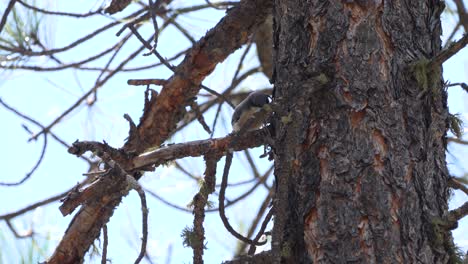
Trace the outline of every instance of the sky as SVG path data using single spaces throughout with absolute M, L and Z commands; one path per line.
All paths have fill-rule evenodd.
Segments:
M 74 111 L 51 130 L 69 143 L 79 140 L 106 140 L 111 146 L 120 147 L 128 134 L 128 124 L 122 116 L 126 112 L 137 122 L 142 113 L 144 87 L 127 86 L 127 79 L 168 78 L 172 73 L 160 67 L 136 73 L 121 73 L 114 77 L 99 91 L 97 104 L 90 107 L 83 106 Z M 22 112 L 47 125 L 92 87 L 99 73 L 93 72 L 77 72 L 67 70 L 59 72 L 39 73 L 23 71 L 3 72 L 0 81 L 0 98 Z M 49 138 L 44 161 L 32 177 L 19 187 L 0 187 L 0 200 L 4 201 L 0 207 L 0 214 L 4 214 L 64 191 L 83 179 L 82 175 L 88 168 L 86 163 L 67 152 L 66 148 Z M 12 222 L 19 231 L 25 232 L 32 226 L 37 233 L 37 245 L 27 240 L 15 240 L 4 222 L 0 222 L 0 264 L 19 260 L 20 256 L 29 256 L 33 259 L 43 260 L 39 253 L 30 253 L 31 248 L 48 256 L 60 239 L 73 216 L 62 217 L 58 210 L 59 202 L 35 210 Z M 192 263 L 192 249 L 183 247 L 180 235 L 184 227 L 192 225 L 192 214 L 175 210 L 148 196 L 150 228 L 149 232 L 148 253 L 155 258 L 156 263 Z M 43 141 L 41 137 L 36 141 L 28 142 L 30 135 L 21 127 L 25 123 L 34 133 L 41 129 L 20 119 L 0 106 L 0 119 L 5 125 L 0 138 L 0 145 L 5 151 L 0 151 L 0 160 L 9 161 L 2 165 L 1 181 L 18 181 L 29 171 L 39 156 Z M 132 263 L 136 257 L 140 247 L 141 227 L 140 201 L 135 192 L 131 192 L 118 207 L 109 223 L 109 257 L 116 263 Z M 141 181 L 142 185 L 183 207 L 187 205 L 198 189 L 197 183 L 185 176 L 172 165 L 146 174 Z M 50 17 L 45 20 L 42 37 L 49 47 L 62 47 L 93 30 L 99 25 L 110 22 L 111 18 L 98 16 L 85 19 L 55 19 Z M 205 223 L 208 249 L 205 253 L 206 263 L 215 263 L 232 258 L 237 241 L 225 231 L 217 214 L 209 213 Z M 239 203 L 228 212 L 229 221 L 240 233 L 245 233 L 247 226 L 256 215 L 259 204 L 268 191 L 261 186 L 247 201 Z M 198 40 L 225 15 L 224 11 L 199 11 L 180 18 L 178 22 L 187 27 Z M 75 52 L 66 52 L 56 55 L 63 61 L 70 62 L 82 59 L 89 54 L 97 53 L 120 38 L 114 35 L 121 27 L 117 26 L 98 39 L 90 41 Z M 242 48 L 221 64 L 203 84 L 219 91 L 228 86 L 238 59 L 242 52 Z M 444 65 L 444 78 L 453 82 L 467 82 L 467 52 L 466 48 Z M 158 51 L 167 57 L 190 45 L 175 28 L 170 28 L 159 38 Z M 462 176 L 468 169 L 464 159 L 468 154 L 468 148 L 449 145 L 447 160 L 452 175 Z M 468 120 L 467 95 L 458 87 L 450 87 L 449 92 L 449 105 L 451 113 L 460 113 L 464 120 Z M 85 12 L 96 9 L 99 5 L 77 1 L 37 1 L 42 5 L 46 2 L 55 10 L 74 12 Z M 236 155 L 230 177 L 233 182 L 251 179 L 252 175 L 243 155 Z M 210 137 L 198 123 L 192 123 L 186 131 L 171 138 L 169 142 L 182 142 Z M 468 250 L 468 220 L 464 219 L 453 233 L 456 241 L 464 250 Z M 261 74 L 256 74 L 242 83 L 240 89 L 251 90 L 270 86 L 268 80 Z M 179 162 L 196 175 L 203 175 L 204 166 L 202 158 L 185 158 Z M 215 132 L 215 137 L 223 136 L 230 132 L 229 118 L 233 111 L 225 105 L 220 120 L 224 122 Z M 468 198 L 456 190 L 450 201 L 450 209 L 458 207 Z M 250 49 L 243 72 L 258 65 L 254 49 Z M 140 57 L 129 66 L 147 65 L 155 62 L 155 57 Z M 228 189 L 229 198 L 236 197 L 253 185 Z M 139 42 L 133 39 L 123 49 L 123 54 L 131 52 L 139 46 Z M 444 34 L 453 26 L 454 19 L 444 14 Z M 261 173 L 266 171 L 272 164 L 264 159 L 259 162 Z M 55 65 L 46 58 L 37 58 L 34 62 L 38 65 Z M 174 5 L 189 6 L 195 1 L 174 0 Z M 205 117 L 211 125 L 215 113 L 209 112 Z M 254 157 L 258 157 L 263 150 L 259 148 L 252 151 Z M 223 158 L 218 164 L 218 172 L 222 171 L 225 162 Z M 0 10 L 4 10 L 8 1 L 0 0 Z M 87 263 L 100 263 L 100 256 L 91 259 Z M 130 7 L 125 13 L 131 13 L 135 8 Z M 147 36 L 151 30 L 141 30 Z

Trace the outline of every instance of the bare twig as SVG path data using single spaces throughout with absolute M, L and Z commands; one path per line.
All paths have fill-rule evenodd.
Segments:
M 233 85 L 231 85 L 227 88 L 221 93 L 221 97 L 218 96 L 212 100 L 201 105 L 200 107 L 201 113 L 205 113 L 207 111 L 217 103 L 226 102 L 229 104 L 232 104 L 233 109 L 234 108 L 232 102 L 229 102 L 232 100 L 225 100 L 222 98 L 226 98 L 239 97 L 236 95 L 232 95 L 231 92 L 244 80 L 248 77 L 260 71 L 260 70 L 261 69 L 258 67 L 251 69 L 245 73 L 240 76 Z M 196 118 L 196 116 L 192 114 L 193 115 L 190 114 L 184 118 L 184 120 L 188 120 L 178 127 L 176 129 L 173 133 L 180 131 Z M 241 97 L 244 98 L 248 95 L 248 93 Z
M 269 206 L 274 195 L 274 189 L 270 190 L 268 194 L 263 201 L 257 213 L 255 218 L 249 228 L 247 235 L 247 237 L 252 237 L 252 236 L 257 228 L 258 225 L 262 219 L 262 218 Z M 240 255 L 244 254 L 245 250 L 248 245 L 249 244 L 241 243 L 237 250 L 236 255 Z M 253 245 L 250 246 L 253 247 Z
M 154 13 L 154 8 L 158 8 L 161 2 L 162 1 L 157 1 L 155 6 L 152 0 L 148 0 L 149 4 L 149 12 L 152 20 L 154 31 L 154 44 L 153 48 L 156 49 L 158 41 L 159 30 L 156 18 L 155 11 Z
M 452 31 L 449 35 L 446 40 L 446 42 L 443 48 L 445 49 L 446 48 L 452 43 L 452 39 L 453 39 L 456 33 L 457 33 L 461 26 L 461 25 L 460 21 L 452 30 Z
M 129 79 L 127 82 L 128 85 L 140 86 L 145 85 L 152 85 L 150 84 L 157 85 L 164 85 L 167 81 L 168 80 L 160 79 Z
M 102 249 L 101 264 L 106 264 L 107 262 L 107 256 L 108 238 L 107 225 L 104 225 L 102 229 L 103 231 L 103 245 Z
M 448 226 L 455 227 L 458 225 L 458 221 L 464 217 L 468 215 L 468 202 L 465 202 L 463 205 L 456 209 L 449 211 L 448 215 L 445 218 L 448 224 Z
M 233 236 L 242 241 L 249 244 L 260 245 L 266 244 L 265 243 L 256 242 L 248 238 L 243 236 L 236 231 L 234 229 L 230 224 L 226 216 L 225 211 L 224 201 L 225 199 L 225 194 L 227 186 L 228 176 L 230 168 L 232 162 L 233 154 L 229 152 L 226 154 L 226 158 L 225 165 L 222 180 L 220 192 L 219 197 L 219 214 L 222 221 L 225 227 Z
M 430 61 L 428 65 L 428 68 L 432 69 L 433 68 L 441 65 L 446 61 L 449 59 L 468 44 L 468 33 L 466 33 L 463 37 L 456 42 L 452 43 L 449 47 L 443 50 Z
M 464 145 L 468 145 L 468 141 L 466 141 L 461 139 L 450 137 L 446 139 L 448 140 L 446 141 L 456 143 Z
M 191 100 L 190 105 L 191 108 L 196 115 L 196 117 L 198 121 L 202 126 L 207 133 L 211 133 L 211 131 L 209 127 L 206 123 L 202 113 L 201 112 L 199 106 L 196 101 L 196 98 L 193 98 L 193 100 Z
M 466 83 L 460 82 L 458 83 L 449 83 L 443 86 L 448 87 L 460 86 L 463 90 L 465 90 L 467 93 L 468 91 L 468 85 Z
M 454 0 L 454 2 L 456 5 L 459 18 L 459 22 L 464 28 L 466 33 L 468 33 L 468 16 L 463 0 Z
M 57 195 L 48 198 L 30 205 L 11 213 L 3 214 L 5 215 L 0 215 L 0 219 L 4 220 L 8 220 L 24 214 L 41 206 L 47 205 L 48 204 L 59 200 L 66 196 L 71 190 L 75 188 L 74 186 L 73 188 Z M 82 186 L 83 183 L 81 183 L 77 186 Z
M 252 45 L 252 42 L 250 41 L 244 51 L 239 61 L 235 72 L 231 82 L 231 85 L 235 82 L 242 67 L 247 54 L 249 51 Z M 218 106 L 214 120 L 213 119 L 212 130 L 211 137 L 213 137 L 215 130 L 216 125 L 221 109 L 223 102 L 220 102 L 219 106 Z M 235 108 L 234 105 L 227 100 L 223 100 L 229 103 L 232 108 Z
M 47 134 L 44 134 L 43 136 L 44 140 L 40 155 L 38 159 L 32 169 L 20 180 L 16 182 L 8 183 L 4 182 L 0 182 L 0 186 L 15 186 L 20 185 L 30 178 L 34 173 L 42 162 L 47 148 Z
M 28 121 L 42 128 L 44 128 L 44 126 L 40 123 L 32 118 L 20 112 L 6 103 L 0 98 L 0 104 L 15 114 Z M 67 148 L 69 148 L 69 145 L 63 140 L 53 133 L 49 131 L 48 134 L 52 136 L 55 140 Z M 88 162 L 91 166 L 92 162 L 89 158 L 83 156 L 81 156 L 81 158 Z M 24 128 L 31 134 L 31 130 L 25 125 L 23 125 L 23 129 Z
M 4 220 L 6 221 L 8 227 L 12 232 L 16 238 L 22 239 L 24 238 L 28 238 L 32 237 L 33 233 L 32 229 L 28 230 L 25 234 L 19 234 L 14 227 L 9 219 Z
M 269 170 L 261 177 L 258 180 L 251 188 L 244 193 L 240 195 L 236 198 L 230 201 L 230 203 L 234 204 L 250 195 L 251 194 L 257 189 L 260 184 L 264 184 L 268 178 L 268 177 L 273 170 L 273 166 L 271 166 Z M 270 191 L 272 189 L 270 188 L 266 188 Z
M 66 116 L 70 113 L 76 108 L 84 101 L 88 98 L 88 96 L 95 92 L 95 89 L 99 88 L 118 72 L 129 62 L 135 58 L 145 47 L 140 47 L 128 57 L 117 66 L 115 70 L 109 73 L 104 79 L 100 81 L 81 97 L 71 106 L 66 110 L 46 127 L 41 131 L 34 136 L 28 140 L 33 140 L 43 133 L 49 132 L 51 128 L 57 124 Z
M 83 18 L 91 16 L 100 14 L 102 10 L 102 8 L 98 8 L 97 10 L 86 13 L 81 14 L 77 13 L 58 12 L 42 9 L 31 5 L 21 0 L 17 0 L 17 2 L 24 6 L 37 12 L 43 13 L 49 15 L 66 16 L 78 18 Z
M 184 207 L 177 205 L 165 199 L 159 195 L 155 192 L 152 191 L 148 189 L 145 189 L 145 192 L 149 193 L 152 196 L 163 203 L 172 208 L 185 212 L 189 213 L 193 213 L 193 211 Z
M 257 244 L 261 238 L 264 234 L 267 226 L 273 216 L 274 212 L 274 208 L 270 208 L 270 209 L 261 226 L 259 231 L 253 241 L 255 241 Z M 250 248 L 248 253 L 249 255 L 253 255 L 255 253 L 256 247 L 253 243 Z M 266 243 L 266 240 L 265 241 Z
M 5 25 L 9 14 L 13 8 L 16 2 L 16 0 L 10 0 L 10 1 L 7 6 L 3 14 L 2 18 L 0 22 L 0 33 L 1 33 Z
M 463 191 L 467 196 L 468 194 L 468 187 L 466 186 L 455 178 L 456 177 L 451 177 L 449 181 L 449 186 L 455 189 L 456 189 Z
M 127 180 L 132 189 L 134 189 L 138 194 L 140 198 L 141 203 L 142 217 L 142 242 L 139 256 L 137 258 L 134 263 L 137 264 L 142 260 L 146 253 L 146 248 L 148 236 L 148 209 L 146 201 L 146 196 L 144 191 L 139 183 L 131 176 L 127 174 Z
M 8 183 L 0 182 L 0 186 L 15 186 L 19 185 L 23 183 L 33 175 L 33 174 L 37 169 L 41 163 L 44 157 L 47 146 L 47 135 L 44 135 L 44 140 L 42 149 L 39 158 L 36 163 L 33 167 L 22 179 L 17 182 L 12 183 Z M 19 112 L 19 111 L 12 107 L 7 104 L 0 98 L 0 104 L 2 105 L 9 110 L 19 116 L 35 124 L 42 128 L 44 128 L 40 123 L 25 115 Z
M 63 47 L 59 48 L 52 49 L 44 51 L 35 51 L 29 50 L 22 48 L 11 47 L 0 45 L 0 49 L 4 49 L 4 50 L 21 54 L 27 56 L 40 56 L 53 54 L 66 51 L 71 49 L 93 38 L 103 32 L 119 24 L 127 19 L 129 19 L 142 13 L 145 10 L 139 10 L 126 17 L 121 20 L 110 23 L 94 31 L 83 37 L 82 37 L 75 41 Z

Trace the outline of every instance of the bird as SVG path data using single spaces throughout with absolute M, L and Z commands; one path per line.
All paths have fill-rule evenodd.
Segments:
M 249 131 L 257 129 L 264 123 L 264 119 L 260 117 L 256 117 L 255 114 L 261 110 L 264 105 L 269 104 L 269 96 L 259 91 L 256 91 L 249 94 L 242 102 L 238 104 L 233 113 L 231 123 L 233 128 L 233 132 L 238 132 L 242 129 L 245 131 Z M 243 128 L 246 124 L 250 127 Z

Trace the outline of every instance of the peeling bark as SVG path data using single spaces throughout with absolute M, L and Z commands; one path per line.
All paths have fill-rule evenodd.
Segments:
M 177 122 L 182 119 L 189 101 L 198 94 L 201 82 L 214 70 L 217 64 L 222 62 L 226 57 L 246 43 L 253 30 L 265 19 L 269 12 L 272 2 L 268 0 L 256 0 L 252 1 L 241 1 L 238 7 L 231 9 L 225 17 L 199 41 L 193 47 L 180 65 L 176 67 L 174 75 L 166 82 L 157 98 L 152 100 L 144 112 L 137 127 L 138 136 L 132 138 L 139 140 L 128 141 L 123 148 L 127 151 L 140 153 L 151 147 L 157 147 L 167 139 L 171 132 L 175 130 Z
M 275 0 L 274 42 L 275 46 L 274 98 L 288 101 L 276 114 L 275 174 L 278 184 L 277 196 L 274 202 L 276 217 L 273 231 L 272 254 L 276 263 L 447 263 L 450 251 L 448 244 L 437 239 L 432 222 L 435 217 L 441 217 L 446 213 L 448 193 L 447 186 L 448 174 L 445 161 L 445 135 L 447 127 L 447 103 L 440 70 L 433 76 L 427 76 L 430 86 L 425 87 L 417 81 L 410 66 L 417 61 L 431 59 L 440 51 L 440 16 L 443 6 L 439 0 L 423 1 L 297 1 Z M 311 85 L 311 80 L 321 80 L 327 87 L 318 91 Z

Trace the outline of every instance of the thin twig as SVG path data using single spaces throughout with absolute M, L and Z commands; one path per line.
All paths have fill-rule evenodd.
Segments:
M 446 139 L 448 140 L 446 141 L 456 143 L 464 145 L 468 145 L 468 141 L 466 141 L 461 139 L 450 137 Z
M 240 83 L 253 74 L 258 73 L 260 70 L 259 66 L 255 68 L 251 69 L 245 73 L 240 76 L 236 81 L 236 82 L 225 89 L 221 94 L 223 97 L 218 97 L 208 102 L 203 104 L 200 106 L 202 113 L 204 113 L 217 103 L 224 101 L 229 103 L 231 101 L 222 99 L 224 97 L 226 98 L 230 96 L 232 96 L 231 93 Z M 174 132 L 174 133 L 180 131 L 196 118 L 196 116 L 190 116 L 188 121 L 178 127 L 177 128 Z
M 0 22 L 0 33 L 1 33 L 5 25 L 9 14 L 12 10 L 17 0 L 10 0 L 10 1 L 4 12 L 3 16 Z
M 449 186 L 455 189 L 456 189 L 463 191 L 467 196 L 468 194 L 468 187 L 466 186 L 455 178 L 456 177 L 451 177 L 449 181 Z
M 446 42 L 443 48 L 445 49 L 446 48 L 452 43 L 452 40 L 455 35 L 460 28 L 461 27 L 461 23 L 459 21 L 457 24 L 452 30 L 451 34 L 447 37 Z
M 163 58 L 157 50 L 151 46 L 151 44 L 142 37 L 137 30 L 134 25 L 131 24 L 127 26 L 137 38 L 143 45 L 146 48 L 159 59 L 162 64 L 172 71 L 174 71 L 175 67 L 176 66 L 171 65 L 167 60 Z
M 102 229 L 103 231 L 103 245 L 102 249 L 101 264 L 106 264 L 107 262 L 107 256 L 108 238 L 107 225 L 104 225 Z
M 98 8 L 97 10 L 86 13 L 81 14 L 77 13 L 58 12 L 42 9 L 31 5 L 21 0 L 17 0 L 17 2 L 30 9 L 34 10 L 34 11 L 50 15 L 66 16 L 78 18 L 83 18 L 91 16 L 100 14 L 102 10 L 102 8 Z
M 256 242 L 250 239 L 243 236 L 236 231 L 234 229 L 230 224 L 226 216 L 225 211 L 224 201 L 225 199 L 225 194 L 227 187 L 227 183 L 229 171 L 232 162 L 233 154 L 229 152 L 229 153 L 226 154 L 226 158 L 224 170 L 222 180 L 220 192 L 219 197 L 219 214 L 222 221 L 225 227 L 233 236 L 242 241 L 249 244 L 262 245 L 266 243 L 262 243 Z
M 90 95 L 95 91 L 95 89 L 99 88 L 118 72 L 119 72 L 121 68 L 136 57 L 143 49 L 144 51 L 144 47 L 140 47 L 133 53 L 118 65 L 115 70 L 108 74 L 103 80 L 99 82 L 81 97 L 71 106 L 64 112 L 41 131 L 34 136 L 29 139 L 30 140 L 34 140 L 40 135 L 49 131 L 54 126 L 59 123 L 60 120 L 66 116 L 76 108 Z
M 19 185 L 23 183 L 30 178 L 37 169 L 42 162 L 45 155 L 45 152 L 47 148 L 47 134 L 44 135 L 44 140 L 42 149 L 39 158 L 36 163 L 33 167 L 22 179 L 17 182 L 12 183 L 8 183 L 0 182 L 0 186 L 15 186 Z M 41 124 L 29 117 L 21 113 L 17 110 L 7 104 L 0 98 L 0 104 L 2 105 L 9 110 L 19 116 L 37 125 L 42 128 L 44 128 Z M 28 127 L 22 126 L 26 129 Z
M 242 54 L 240 59 L 233 77 L 231 83 L 231 85 L 235 82 L 242 67 L 242 66 L 247 54 L 249 51 L 252 45 L 252 42 L 250 41 Z M 223 101 L 221 101 L 217 109 L 215 117 L 213 121 L 211 137 L 213 137 L 215 130 L 216 125 L 219 115 L 221 111 L 221 106 L 222 108 Z M 233 109 L 235 108 L 235 106 L 227 100 L 223 100 L 225 101 L 228 102 Z
M 255 218 L 249 228 L 247 235 L 247 237 L 252 237 L 252 236 L 257 228 L 257 227 L 266 211 L 268 208 L 274 195 L 274 191 L 275 190 L 271 189 L 268 194 L 263 201 L 257 213 Z M 248 245 L 249 244 L 242 243 L 241 244 L 237 249 L 236 256 L 244 254 L 245 250 Z
M 156 18 L 155 13 L 153 8 L 158 8 L 161 2 L 162 1 L 157 1 L 157 6 L 154 5 L 152 0 L 148 0 L 149 2 L 149 12 L 152 20 L 154 31 L 154 44 L 153 48 L 156 49 L 158 41 L 159 30 Z
M 3 214 L 5 215 L 0 215 L 0 219 L 7 220 L 14 218 L 23 214 L 29 211 L 33 210 L 37 208 L 59 200 L 66 196 L 70 191 L 76 188 L 77 187 L 74 187 L 64 192 L 41 201 L 35 203 L 30 205 L 11 213 Z M 83 186 L 83 182 L 78 185 L 78 187 Z
M 254 241 L 258 243 L 260 239 L 264 234 L 266 232 L 264 232 L 268 224 L 273 216 L 274 210 L 273 206 L 269 211 L 262 224 L 259 231 L 254 239 Z M 256 246 L 252 244 L 248 252 L 249 255 L 254 255 L 256 248 Z M 266 243 L 266 240 L 265 241 Z
M 463 205 L 456 209 L 449 211 L 449 212 L 446 218 L 448 222 L 449 223 L 454 224 L 451 226 L 456 226 L 455 223 L 462 219 L 464 217 L 468 215 L 468 202 L 465 202 Z
M 196 98 L 193 98 L 193 100 L 191 100 L 189 105 L 195 114 L 198 121 L 202 126 L 207 133 L 210 134 L 211 132 L 211 131 L 204 118 L 203 115 L 200 110 L 199 106 L 196 101 Z
M 459 22 L 464 28 L 466 33 L 468 33 L 468 15 L 465 8 L 463 0 L 454 0 L 455 3 L 457 7 L 457 10 L 459 18 Z
M 0 182 L 0 186 L 16 186 L 20 185 L 30 178 L 34 173 L 42 162 L 47 148 L 47 142 L 48 135 L 46 134 L 43 135 L 44 140 L 43 144 L 39 158 L 36 162 L 36 163 L 30 171 L 20 180 L 16 182 L 10 183 Z
M 14 48 L 2 45 L 0 45 L 0 49 L 4 49 L 4 50 L 12 52 L 19 53 L 26 56 L 40 56 L 53 54 L 66 51 L 72 49 L 80 44 L 85 42 L 103 32 L 115 26 L 120 24 L 121 22 L 131 18 L 145 11 L 143 10 L 139 10 L 126 17 L 121 20 L 112 22 L 94 31 L 83 37 L 82 37 L 75 41 L 65 46 L 60 48 L 52 49 L 45 51 L 40 51 L 36 52 L 22 48 Z
M 430 61 L 427 68 L 431 69 L 437 66 L 439 66 L 449 59 L 468 44 L 468 33 L 466 33 L 463 37 L 456 42 L 452 43 L 449 47 L 443 50 Z
M 268 177 L 273 170 L 273 166 L 271 166 L 269 170 L 260 178 L 258 180 L 250 189 L 236 198 L 230 201 L 231 204 L 237 203 L 239 201 L 245 198 L 251 194 L 257 189 L 260 184 L 264 184 L 268 178 Z M 266 189 L 271 190 L 271 186 Z
M 7 219 L 5 220 L 7 225 L 12 232 L 16 238 L 20 239 L 32 237 L 33 233 L 32 229 L 28 230 L 25 234 L 19 234 L 14 227 L 9 219 Z
M 142 260 L 146 253 L 146 249 L 148 237 L 148 210 L 145 193 L 141 186 L 132 176 L 128 175 L 127 176 L 127 180 L 129 183 L 132 189 L 133 189 L 137 192 L 139 196 L 141 201 L 142 221 L 142 242 L 139 256 L 137 258 L 134 263 L 137 264 Z

